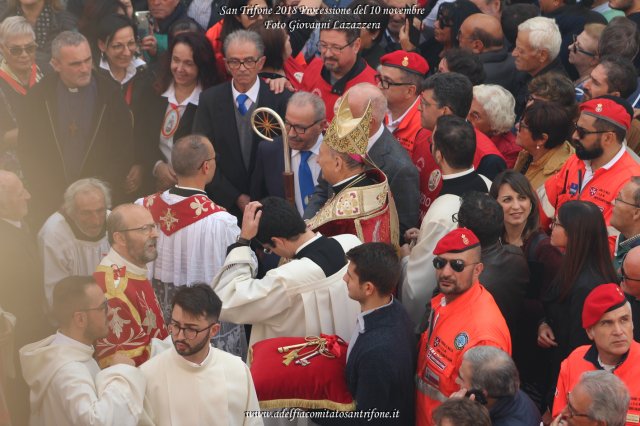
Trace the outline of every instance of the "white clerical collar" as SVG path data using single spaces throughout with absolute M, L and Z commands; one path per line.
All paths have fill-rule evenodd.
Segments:
M 391 120 L 392 116 L 390 112 L 388 114 L 389 119 L 389 123 L 387 125 L 388 128 L 397 128 L 402 121 L 412 109 L 414 106 L 419 100 L 419 95 L 411 105 L 401 116 L 396 119 L 392 121 Z
M 255 81 L 251 88 L 245 93 L 251 101 L 252 103 L 256 103 L 258 97 L 260 86 L 259 79 L 257 76 Z M 239 92 L 235 87 L 232 79 L 231 85 L 234 102 L 237 98 L 242 92 Z
M 460 172 L 442 176 L 443 180 L 448 180 L 453 179 L 467 175 L 472 173 L 476 170 L 472 167 L 470 169 Z
M 134 77 L 137 71 L 137 67 L 141 66 L 146 64 L 146 62 L 139 58 L 134 57 L 132 61 L 129 64 L 126 69 L 125 75 L 122 81 L 118 81 L 111 71 L 110 66 L 108 62 L 105 57 L 102 57 L 100 61 L 99 68 L 109 71 L 109 73 L 114 80 L 117 81 L 122 85 L 126 83 Z
M 364 317 L 369 314 L 378 310 L 388 307 L 392 305 L 394 300 L 393 295 L 391 295 L 391 299 L 389 303 L 383 305 L 366 311 L 360 313 L 357 317 L 357 325 L 359 329 L 359 333 L 362 334 L 365 332 L 365 321 Z
M 4 218 L 0 218 L 1 219 L 14 226 L 17 228 L 21 229 L 22 227 L 22 222 L 20 221 L 16 221 Z
M 295 253 L 296 255 L 303 249 L 315 241 L 319 239 L 322 236 L 318 231 L 315 236 L 303 244 L 299 247 L 298 248 Z
M 198 105 L 199 99 L 202 91 L 202 87 L 199 82 L 189 96 L 184 100 L 180 103 L 176 101 L 175 94 L 175 89 L 174 82 L 171 82 L 169 88 L 160 96 L 166 97 L 169 103 L 180 106 L 185 106 L 189 104 Z
M 100 263 L 100 265 L 105 266 L 110 266 L 114 264 L 119 267 L 126 266 L 126 272 L 129 272 L 135 275 L 142 275 L 147 276 L 148 272 L 146 265 L 142 268 L 130 262 L 123 257 L 112 247 L 109 252 L 103 259 Z
M 315 144 L 307 151 L 311 151 L 315 156 L 319 155 L 319 152 L 320 146 L 323 140 L 323 136 L 324 135 L 320 134 Z M 292 158 L 297 155 L 299 155 L 300 151 L 292 148 L 291 152 L 291 156 Z
M 87 345 L 64 334 L 59 330 L 58 330 L 53 341 L 50 343 L 53 344 L 67 346 L 73 346 L 94 351 L 94 347 L 91 345 Z
M 371 151 L 370 150 L 382 134 L 385 128 L 386 127 L 382 124 L 381 123 L 377 131 L 369 138 L 367 148 L 367 152 Z
M 173 185 L 177 188 L 187 190 L 202 192 L 204 192 L 204 190 L 202 189 L 192 187 L 182 186 L 181 186 L 177 184 L 175 185 Z

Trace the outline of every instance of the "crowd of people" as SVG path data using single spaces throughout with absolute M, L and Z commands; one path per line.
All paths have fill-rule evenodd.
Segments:
M 640 156 L 640 31 L 640 0 L 512 0 L 335 0 L 65 0 L 12 0 L 0 5 L 0 378 L 0 425 L 254 425 L 283 423 L 276 410 L 300 409 L 294 424 L 469 425 L 631 425 L 640 423 L 640 382 L 635 361 L 640 359 Z M 266 400 L 263 365 L 263 344 L 290 338 L 324 343 L 289 367 L 309 385 L 297 395 Z M 313 386 L 314 357 L 341 364 L 329 381 L 346 388 L 351 402 L 336 402 Z M 287 374 L 269 378 L 269 392 L 285 387 Z

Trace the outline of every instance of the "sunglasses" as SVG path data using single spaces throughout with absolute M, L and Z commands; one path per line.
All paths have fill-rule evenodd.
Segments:
M 37 45 L 33 44 L 29 44 L 31 45 L 20 46 L 16 46 L 8 47 L 8 50 L 11 55 L 15 57 L 19 57 L 20 56 L 24 53 L 26 53 L 30 55 L 34 54 L 37 48 Z
M 439 257 L 435 257 L 433 260 L 433 265 L 435 269 L 440 270 L 444 268 L 448 264 L 450 265 L 452 270 L 456 272 L 462 272 L 466 267 L 474 265 L 481 262 L 475 262 L 466 264 L 464 260 L 459 259 L 455 259 L 449 260 Z
M 612 132 L 611 130 L 605 130 L 601 131 L 595 130 L 594 131 L 588 130 L 576 124 L 574 126 L 575 133 L 576 132 L 581 140 L 582 139 L 584 138 L 588 135 L 595 134 L 600 134 Z

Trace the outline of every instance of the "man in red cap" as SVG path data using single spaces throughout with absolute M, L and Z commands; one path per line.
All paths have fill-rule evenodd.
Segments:
M 572 142 L 576 150 L 575 154 L 568 159 L 563 167 L 558 173 L 547 180 L 539 192 L 543 213 L 547 220 L 555 217 L 557 211 L 566 201 L 578 199 L 595 203 L 603 213 L 606 224 L 609 226 L 612 212 L 612 202 L 623 186 L 632 176 L 640 174 L 640 166 L 626 150 L 625 137 L 630 127 L 632 111 L 623 99 L 610 96 L 603 96 L 583 103 L 580 107 L 580 116 L 575 126 Z M 613 248 L 617 231 L 611 229 L 610 243 Z
M 388 102 L 388 112 L 385 118 L 386 127 L 407 151 L 411 157 L 417 134 L 422 130 L 419 107 L 419 97 L 421 83 L 429 69 L 428 64 L 424 58 L 416 53 L 399 50 L 386 54 L 380 58 L 379 73 L 375 76 L 379 86 Z
M 592 290 L 585 300 L 582 316 L 582 323 L 589 337 L 595 343 L 577 348 L 562 362 L 553 405 L 553 417 L 558 416 L 568 403 L 568 395 L 579 381 L 581 374 L 587 371 L 606 370 L 620 378 L 628 388 L 631 399 L 628 412 L 626 425 L 637 425 L 640 421 L 640 377 L 638 373 L 638 365 L 640 365 L 640 343 L 633 341 L 633 328 L 631 308 L 618 284 L 602 284 Z
M 478 278 L 484 267 L 480 261 L 481 251 L 479 240 L 473 232 L 466 228 L 456 228 L 440 239 L 433 252 L 435 256 L 433 262 L 436 272 L 440 294 L 431 300 L 431 311 L 428 327 L 421 337 L 416 382 L 416 425 L 433 425 L 432 416 L 434 410 L 453 393 L 459 390 L 460 386 L 456 382 L 463 355 L 469 349 L 476 346 L 494 346 L 511 354 L 511 338 L 505 321 L 491 294 L 479 283 Z

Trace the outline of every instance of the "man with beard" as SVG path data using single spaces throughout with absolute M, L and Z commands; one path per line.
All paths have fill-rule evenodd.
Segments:
M 632 109 L 623 99 L 611 96 L 604 96 L 583 103 L 580 107 L 580 114 L 571 140 L 577 152 L 569 158 L 557 174 L 549 178 L 539 192 L 543 216 L 546 215 L 548 220 L 555 217 L 557 211 L 566 201 L 575 200 L 590 201 L 597 205 L 603 213 L 606 224 L 609 226 L 612 213 L 612 201 L 631 177 L 640 174 L 640 166 L 625 148 L 625 137 L 630 127 Z M 611 248 L 613 248 L 618 231 L 609 227 Z
M 433 266 L 436 270 L 436 276 L 440 293 L 430 301 L 432 309 L 427 330 L 422 334 L 419 349 L 416 383 L 416 424 L 420 426 L 431 424 L 433 411 L 453 393 L 459 390 L 458 378 L 463 356 L 469 349 L 478 346 L 495 346 L 511 355 L 511 338 L 504 318 L 490 293 L 477 281 L 483 270 L 480 242 L 474 233 L 466 228 L 456 228 L 439 240 L 434 250 Z
M 208 285 L 201 283 L 189 287 L 183 285 L 176 293 L 172 303 L 171 319 L 168 327 L 174 346 L 142 365 L 141 370 L 147 381 L 145 400 L 145 412 L 156 426 L 170 425 L 174 426 L 203 424 L 212 425 L 263 425 L 261 417 L 245 417 L 247 411 L 260 410 L 250 371 L 241 359 L 211 346 L 209 342 L 220 331 L 219 318 L 223 303 Z
M 95 357 L 102 368 L 110 365 L 118 354 L 126 355 L 139 365 L 150 358 L 152 338 L 163 339 L 168 335 L 159 305 L 148 277 L 147 263 L 156 259 L 157 255 L 156 247 L 158 236 L 157 228 L 152 216 L 145 207 L 132 204 L 124 204 L 115 208 L 107 219 L 107 233 L 111 249 L 97 267 L 94 277 L 104 292 L 108 300 L 109 318 L 109 334 L 104 338 L 97 341 Z
M 610 55 L 602 58 L 600 62 L 591 72 L 589 78 L 585 81 L 583 86 L 584 94 L 583 100 L 589 100 L 599 96 L 608 95 L 617 96 L 627 99 L 636 91 L 637 85 L 637 78 L 636 71 L 632 62 L 624 57 Z

